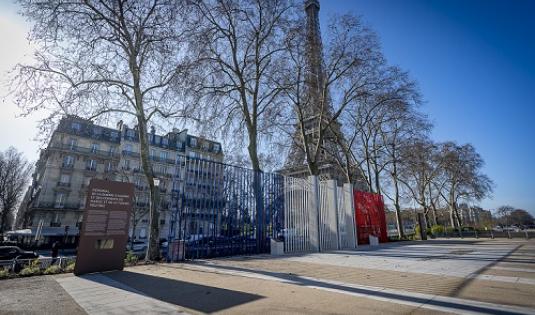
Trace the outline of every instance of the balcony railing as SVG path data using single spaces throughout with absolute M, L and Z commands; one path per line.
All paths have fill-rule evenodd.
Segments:
M 60 166 L 64 169 L 70 169 L 74 168 L 74 163 L 62 163 L 62 166 Z
M 57 181 L 57 186 L 60 187 L 70 187 L 71 185 L 71 183 L 68 183 L 59 181 L 58 183 Z
M 110 151 L 99 150 L 92 148 L 77 146 L 72 145 L 68 144 L 54 144 L 50 147 L 57 149 L 76 152 L 79 153 L 84 153 L 88 154 L 97 155 L 103 157 L 117 158 L 120 156 L 116 152 Z
M 36 208 L 43 209 L 58 209 L 77 210 L 81 207 L 79 202 L 75 203 L 65 203 L 47 202 L 40 202 L 36 207 Z
M 175 164 L 175 160 L 167 158 L 163 158 L 158 156 L 154 156 L 152 155 L 151 154 L 150 159 L 156 162 L 172 164 Z
M 126 156 L 139 157 L 140 155 L 139 153 L 131 151 L 125 150 L 124 151 L 123 149 L 122 154 Z

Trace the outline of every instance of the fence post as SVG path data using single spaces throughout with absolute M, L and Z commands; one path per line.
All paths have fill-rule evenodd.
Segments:
M 333 192 L 332 193 L 332 205 L 334 210 L 336 227 L 337 249 L 340 250 L 341 248 L 341 241 L 340 228 L 339 215 L 339 211 L 342 210 L 338 208 L 338 199 L 342 196 L 338 196 L 338 190 L 337 181 L 335 180 L 329 180 L 328 183 L 328 189 Z
M 344 205 L 344 209 L 347 215 L 348 208 L 350 212 L 349 217 L 350 221 L 349 226 L 351 226 L 351 231 L 352 235 L 350 235 L 352 242 L 353 248 L 357 248 L 358 244 L 357 239 L 357 229 L 355 217 L 355 207 L 354 202 L 353 185 L 350 183 L 345 183 L 343 187 L 344 195 L 345 193 L 344 199 L 345 203 Z M 346 231 L 349 232 L 347 228 L 348 224 L 346 218 Z
M 309 182 L 311 195 L 309 208 L 309 217 L 311 237 L 310 240 L 312 249 L 319 252 L 321 251 L 320 232 L 320 194 L 319 181 L 317 176 L 309 176 L 308 180 Z

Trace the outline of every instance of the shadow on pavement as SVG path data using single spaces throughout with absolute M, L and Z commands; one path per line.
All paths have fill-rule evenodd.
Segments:
M 219 311 L 264 298 L 263 296 L 225 289 L 160 277 L 126 271 L 118 271 L 102 274 L 115 281 L 103 281 L 101 284 L 112 286 L 121 289 L 144 295 L 158 300 L 205 313 L 210 313 Z M 99 278 L 87 278 L 93 281 L 100 282 Z
M 400 294 L 379 290 L 352 287 L 341 284 L 336 284 L 304 278 L 298 275 L 285 273 L 267 271 L 255 269 L 251 269 L 240 267 L 209 264 L 201 262 L 196 263 L 200 265 L 205 265 L 212 268 L 233 271 L 252 273 L 273 277 L 297 285 L 309 287 L 317 287 L 341 291 L 358 294 L 378 297 L 383 299 L 387 299 L 394 303 L 403 301 L 421 304 L 426 304 L 438 307 L 444 307 L 452 309 L 460 313 L 471 312 L 487 314 L 505 314 L 509 315 L 516 314 L 525 314 L 521 311 L 498 309 L 483 305 L 469 305 L 461 302 L 443 301 L 431 298 Z

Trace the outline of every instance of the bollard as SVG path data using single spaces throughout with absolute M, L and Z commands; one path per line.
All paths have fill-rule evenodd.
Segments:
M 529 236 L 527 230 L 524 230 L 525 234 L 526 240 L 529 240 Z
M 494 236 L 492 228 L 490 231 L 491 239 L 494 239 Z

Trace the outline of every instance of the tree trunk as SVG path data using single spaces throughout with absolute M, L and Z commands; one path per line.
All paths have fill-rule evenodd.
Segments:
M 398 228 L 398 233 L 400 240 L 404 237 L 402 221 L 401 216 L 401 208 L 399 200 L 399 185 L 398 185 L 396 164 L 394 162 L 394 171 L 391 175 L 394 183 L 394 192 L 395 194 L 394 199 L 394 203 L 396 211 L 396 216 Z
M 140 146 L 140 155 L 142 167 L 148 183 L 150 192 L 149 213 L 149 240 L 145 260 L 150 261 L 159 259 L 159 211 L 157 207 L 157 199 L 159 192 L 154 184 L 154 176 L 151 161 L 150 163 L 149 145 L 147 137 L 147 128 L 145 118 L 138 116 L 138 127 Z
M 403 225 L 401 215 L 401 210 L 398 204 L 395 205 L 396 215 L 396 222 L 398 230 L 398 234 L 400 241 L 404 236 Z

